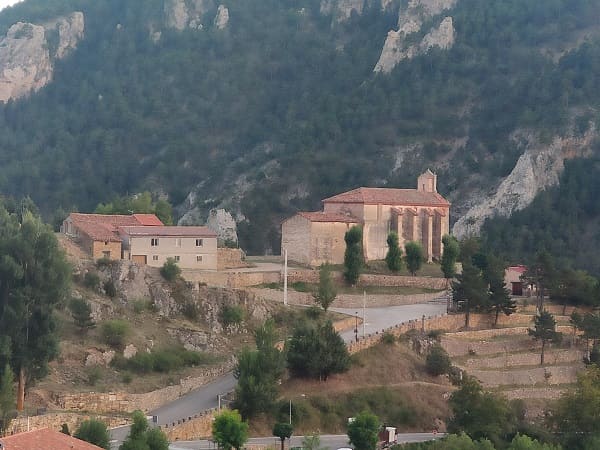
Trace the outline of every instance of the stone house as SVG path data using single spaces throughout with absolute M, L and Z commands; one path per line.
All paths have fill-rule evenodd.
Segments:
M 144 264 L 154 267 L 162 267 L 168 258 L 173 258 L 181 269 L 217 270 L 217 234 L 208 227 L 198 226 L 124 226 L 119 228 L 119 232 L 123 247 L 123 259 L 129 259 L 140 264 Z
M 437 192 L 437 175 L 428 170 L 417 178 L 417 189 L 373 188 L 361 187 L 323 200 L 323 212 L 300 212 L 282 223 L 282 252 L 287 250 L 289 260 L 314 266 L 324 263 L 342 264 L 345 250 L 344 233 L 355 224 L 363 228 L 363 252 L 366 260 L 383 260 L 387 252 L 387 237 L 390 231 L 397 232 L 401 248 L 408 241 L 416 241 L 422 244 L 428 262 L 441 258 L 443 249 L 442 237 L 449 232 L 449 213 L 450 203 Z
M 66 235 L 75 240 L 93 259 L 106 258 L 114 260 L 122 259 L 122 241 L 118 231 L 119 227 L 124 226 L 163 226 L 163 223 L 153 214 L 112 215 L 94 214 L 72 213 L 63 221 L 61 228 L 61 232 Z
M 71 213 L 61 226 L 61 232 L 68 236 L 80 245 L 93 259 L 106 258 L 113 260 L 125 259 L 155 267 L 161 267 L 169 257 L 173 258 L 182 269 L 217 270 L 217 234 L 207 227 L 191 226 L 166 226 L 153 214 L 111 215 Z

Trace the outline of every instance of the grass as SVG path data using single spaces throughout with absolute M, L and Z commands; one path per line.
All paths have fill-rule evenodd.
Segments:
M 363 273 L 368 274 L 390 275 L 407 276 L 412 276 L 404 266 L 400 272 L 391 272 L 388 268 L 384 260 L 376 260 L 374 261 L 369 261 L 364 268 Z M 429 277 L 444 278 L 443 273 L 439 264 L 435 262 L 433 263 L 426 263 L 422 265 L 420 270 L 416 274 L 416 276 L 425 277 Z M 331 270 L 343 272 L 345 267 L 341 264 L 333 265 Z

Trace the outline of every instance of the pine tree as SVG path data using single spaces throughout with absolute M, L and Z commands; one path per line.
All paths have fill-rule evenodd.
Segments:
M 318 304 L 326 311 L 335 300 L 337 295 L 337 291 L 335 286 L 331 277 L 331 270 L 330 265 L 324 264 L 320 266 L 319 273 L 319 283 L 317 292 L 313 294 L 314 301 Z
M 414 276 L 420 269 L 424 260 L 424 256 L 423 249 L 420 243 L 414 241 L 410 241 L 405 244 L 405 258 L 408 271 Z
M 397 233 L 393 232 L 390 232 L 387 238 L 388 251 L 385 258 L 388 269 L 393 272 L 399 272 L 402 268 L 402 251 L 399 245 L 399 239 Z
M 540 340 L 542 344 L 540 358 L 540 365 L 544 364 L 545 349 L 547 342 L 560 342 L 562 338 L 562 333 L 556 331 L 556 322 L 553 315 L 547 311 L 543 310 L 534 318 L 534 328 L 528 330 L 528 334 L 536 340 Z

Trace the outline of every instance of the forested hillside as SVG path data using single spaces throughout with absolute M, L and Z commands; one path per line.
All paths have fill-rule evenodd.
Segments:
M 399 63 L 390 74 L 373 73 L 388 32 L 396 28 L 405 1 L 393 2 L 385 9 L 380 1 L 368 0 L 361 12 L 353 11 L 347 20 L 334 20 L 318 0 L 228 0 L 229 23 L 221 30 L 213 22 L 218 4 L 208 0 L 201 26 L 181 30 L 164 25 L 167 0 L 28 0 L 0 14 L 0 36 L 16 21 L 37 23 L 78 10 L 85 14 L 85 37 L 69 57 L 55 62 L 54 81 L 27 98 L 0 105 L 0 192 L 16 195 L 29 194 L 48 215 L 57 208 L 88 210 L 119 195 L 144 191 L 165 194 L 189 220 L 202 220 L 212 207 L 226 207 L 238 219 L 241 244 L 250 253 L 279 252 L 279 221 L 299 209 L 318 209 L 320 198 L 361 185 L 412 187 L 417 173 L 428 166 L 437 171 L 440 191 L 454 202 L 452 221 L 492 194 L 526 150 L 548 147 L 557 137 L 595 135 L 600 101 L 600 4 L 593 0 L 507 0 L 500 2 L 458 0 L 450 10 L 429 18 L 420 30 L 405 38 L 416 42 L 444 15 L 452 15 L 455 32 L 454 46 L 445 50 L 436 47 Z M 570 150 L 565 157 L 599 154 L 591 145 Z

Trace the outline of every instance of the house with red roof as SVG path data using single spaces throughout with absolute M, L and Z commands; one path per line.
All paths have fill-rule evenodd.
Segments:
M 60 231 L 75 240 L 93 259 L 106 258 L 113 260 L 122 259 L 122 240 L 119 233 L 119 227 L 126 226 L 163 226 L 164 224 L 153 214 L 111 215 L 95 214 L 71 213 L 63 222 Z
M 362 187 L 327 198 L 323 200 L 323 210 L 316 212 L 299 212 L 282 223 L 282 251 L 287 251 L 289 259 L 301 263 L 315 266 L 325 263 L 339 264 L 343 262 L 345 247 L 344 236 L 347 230 L 356 225 L 361 226 L 363 230 L 363 251 L 366 260 L 383 260 L 387 252 L 387 237 L 390 231 L 395 231 L 398 235 L 401 248 L 407 241 L 416 241 L 421 243 L 428 261 L 442 258 L 442 237 L 449 232 L 449 215 L 450 203 L 437 192 L 437 175 L 428 170 L 417 178 L 417 189 L 376 188 Z
M 181 269 L 217 270 L 217 234 L 206 226 L 166 226 L 153 214 L 111 215 L 71 213 L 62 224 L 61 231 L 80 245 L 93 259 L 106 258 L 113 260 L 123 259 L 155 267 L 162 267 L 168 258 L 173 258 Z
M 0 449 L 3 450 L 102 450 L 102 448 L 57 431 L 46 428 L 16 434 L 4 437 L 0 437 Z

